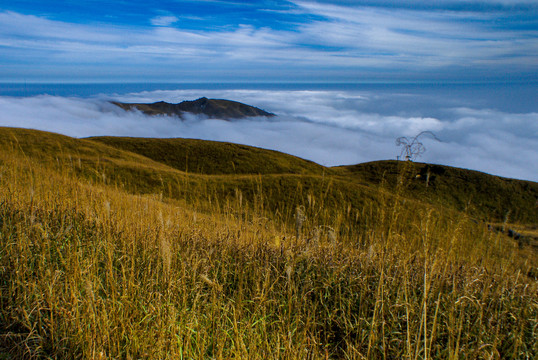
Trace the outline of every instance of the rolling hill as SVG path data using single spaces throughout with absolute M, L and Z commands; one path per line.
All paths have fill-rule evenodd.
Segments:
M 98 142 L 117 148 L 135 153 L 165 164 L 171 167 L 182 171 L 203 174 L 306 174 L 319 175 L 326 171 L 324 167 L 313 162 L 301 159 L 284 153 L 238 144 L 202 140 L 177 138 L 173 139 L 132 138 L 120 137 L 92 137 L 87 140 Z
M 92 359 L 121 358 L 211 358 L 286 359 L 309 358 L 535 358 L 538 354 L 537 328 L 538 322 L 538 249 L 535 245 L 538 184 L 439 165 L 386 161 L 329 168 L 282 153 L 235 144 L 186 139 L 147 139 L 106 137 L 79 139 L 41 131 L 0 127 L 0 358 L 69 358 Z
M 407 181 L 405 185 L 405 193 L 415 198 L 464 211 L 474 215 L 481 219 L 488 219 L 492 221 L 519 221 L 525 223 L 534 224 L 538 223 L 538 183 L 490 175 L 482 172 L 440 165 L 411 162 L 402 162 L 387 160 L 333 168 L 339 173 L 353 178 L 357 181 L 368 184 L 380 184 L 394 191 L 398 189 L 398 182 L 403 172 L 407 173 Z
M 440 165 L 391 161 L 380 161 L 354 165 L 329 168 L 283 153 L 237 144 L 190 139 L 159 139 L 112 137 L 94 137 L 88 139 L 123 150 L 138 154 L 176 169 L 193 173 L 213 175 L 222 174 L 249 174 L 253 175 L 292 174 L 323 176 L 331 177 L 334 181 L 372 188 L 382 187 L 393 193 L 399 191 L 400 194 L 422 201 L 461 211 L 466 211 L 481 220 L 499 222 L 507 220 L 526 223 L 537 222 L 538 216 L 538 184 L 533 182 L 499 177 L 475 171 Z M 405 180 L 405 187 L 398 185 L 399 178 Z M 341 192 L 346 193 L 346 186 L 342 184 Z

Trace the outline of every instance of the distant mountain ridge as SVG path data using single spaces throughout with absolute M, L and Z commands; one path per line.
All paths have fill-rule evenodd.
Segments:
M 148 115 L 161 115 L 176 116 L 183 118 L 186 113 L 205 115 L 210 118 L 226 119 L 226 120 L 260 116 L 271 117 L 275 115 L 253 106 L 234 101 L 221 99 L 210 99 L 204 97 L 191 101 L 185 101 L 175 104 L 162 101 L 151 103 L 133 103 L 111 102 L 127 111 L 136 109 Z

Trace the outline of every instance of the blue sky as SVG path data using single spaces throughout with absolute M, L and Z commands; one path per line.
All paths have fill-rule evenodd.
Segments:
M 0 0 L 0 82 L 113 82 L 120 81 L 143 82 L 344 82 L 383 81 L 474 82 L 478 81 L 529 82 L 538 80 L 538 2 L 534 0 L 485 0 L 479 1 L 443 0 L 434 2 L 422 0 L 311 1 L 307 0 L 269 1 L 207 0 L 203 1 L 155 0 L 108 1 L 96 0 L 76 1 L 20 0 L 14 1 Z

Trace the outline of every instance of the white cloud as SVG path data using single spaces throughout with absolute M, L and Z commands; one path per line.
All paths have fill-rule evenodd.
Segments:
M 532 65 L 538 56 L 538 32 L 534 30 L 496 28 L 493 24 L 499 21 L 500 14 L 495 12 L 490 13 L 413 10 L 355 6 L 343 6 L 307 1 L 293 1 L 306 14 L 317 14 L 325 19 L 300 25 L 302 35 L 306 42 L 343 47 L 359 58 L 361 53 L 383 59 L 390 59 L 393 64 L 406 64 L 421 67 L 479 63 L 504 63 Z
M 439 96 L 423 99 L 423 94 L 409 94 L 401 92 L 349 91 L 186 90 L 146 92 L 113 96 L 116 100 L 128 102 L 150 102 L 162 100 L 175 103 L 203 96 L 236 100 L 276 113 L 277 118 L 258 118 L 230 121 L 203 119 L 192 116 L 184 121 L 168 117 L 148 117 L 138 112 L 125 112 L 107 102 L 107 98 L 84 99 L 43 96 L 28 98 L 0 97 L 0 125 L 32 128 L 56 132 L 78 137 L 101 135 L 196 138 L 235 142 L 283 151 L 330 166 L 394 158 L 400 153 L 394 142 L 398 136 L 413 136 L 424 130 L 433 131 L 443 142 L 438 142 L 427 137 L 422 138 L 427 150 L 419 160 L 478 170 L 502 176 L 538 181 L 538 113 L 514 113 L 477 107 L 452 107 L 453 101 Z
M 151 24 L 155 26 L 168 26 L 175 23 L 179 20 L 176 16 L 172 16 L 168 15 L 169 16 L 161 16 L 155 17 L 150 20 Z
M 340 72 L 348 77 L 361 71 L 417 71 L 463 66 L 468 70 L 474 65 L 476 71 L 482 71 L 483 67 L 502 67 L 508 71 L 536 69 L 538 55 L 538 32 L 530 27 L 512 28 L 501 26 L 504 20 L 501 15 L 492 12 L 483 14 L 331 5 L 316 2 L 296 1 L 297 7 L 306 15 L 314 15 L 316 20 L 306 16 L 290 28 L 283 30 L 267 27 L 257 27 L 248 24 L 212 29 L 188 29 L 173 25 L 180 19 L 171 15 L 155 17 L 149 20 L 154 26 L 123 26 L 109 24 L 89 25 L 65 22 L 11 12 L 0 12 L 0 56 L 24 64 L 30 53 L 36 60 L 33 70 L 42 68 L 45 74 L 53 66 L 76 66 L 82 64 L 98 64 L 107 69 L 132 66 L 131 75 L 141 70 L 143 65 L 152 66 L 153 70 L 174 75 L 180 68 L 191 74 L 193 69 L 203 67 L 207 69 L 226 69 L 231 77 L 243 73 L 247 67 L 258 69 L 261 74 L 313 74 L 318 70 L 321 75 Z M 28 71 L 24 65 L 20 65 L 17 71 Z
M 48 46 L 54 46 L 53 42 L 58 40 L 65 41 L 87 42 L 92 43 L 98 42 L 107 43 L 118 43 L 126 41 L 130 33 L 118 27 L 106 26 L 96 26 L 77 24 L 51 20 L 41 17 L 21 14 L 9 11 L 4 12 L 0 12 L 0 39 L 7 44 L 16 47 L 16 40 L 36 41 L 49 40 Z

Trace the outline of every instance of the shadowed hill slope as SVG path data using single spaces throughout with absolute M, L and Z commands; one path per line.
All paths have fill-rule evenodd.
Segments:
M 383 186 L 392 191 L 397 190 L 402 174 L 405 174 L 405 193 L 416 198 L 446 206 L 478 215 L 482 218 L 497 221 L 517 221 L 528 223 L 538 224 L 538 183 L 529 181 L 505 178 L 471 170 L 440 165 L 389 160 L 371 162 L 354 165 L 337 167 L 332 169 L 338 174 L 349 177 L 362 184 L 377 184 Z
M 185 113 L 198 114 L 204 115 L 210 118 L 227 119 L 239 119 L 247 117 L 254 117 L 259 116 L 270 117 L 275 115 L 255 107 L 234 101 L 219 99 L 210 99 L 203 97 L 196 100 L 190 101 L 186 101 L 176 104 L 169 103 L 162 101 L 148 104 L 144 103 L 131 103 L 111 102 L 125 110 L 130 110 L 137 109 L 148 115 L 163 115 L 176 116 L 183 118 Z
M 139 154 L 179 170 L 187 172 L 205 174 L 313 174 L 321 175 L 327 169 L 322 166 L 313 162 L 283 153 L 239 144 L 201 140 L 175 138 L 169 139 L 111 137 L 93 137 L 87 139 L 124 150 Z

